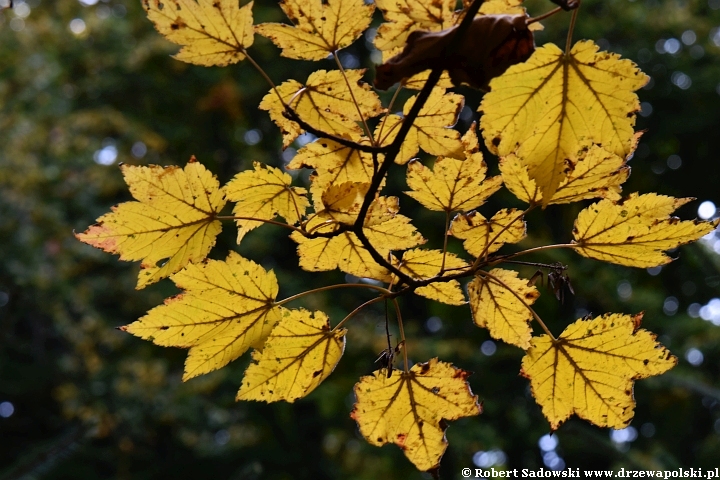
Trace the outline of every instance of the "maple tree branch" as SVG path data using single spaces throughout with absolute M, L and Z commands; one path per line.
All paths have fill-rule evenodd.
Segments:
M 490 279 L 498 284 L 502 286 L 507 290 L 511 292 L 529 311 L 541 327 L 550 338 L 556 343 L 557 340 L 549 329 L 532 307 L 526 303 L 524 299 L 504 282 L 497 277 L 493 275 L 488 272 L 483 271 L 479 271 L 478 274 L 485 277 Z
M 299 116 L 296 111 L 286 104 L 284 104 L 285 108 L 283 116 L 296 123 L 305 131 L 314 135 L 319 138 L 326 138 L 342 145 L 353 149 L 368 153 L 383 153 L 390 147 L 383 147 L 368 145 L 364 145 L 353 141 L 343 137 L 339 137 L 325 132 L 310 125 Z
M 382 287 L 370 284 L 350 283 L 345 283 L 341 284 L 338 284 L 321 287 L 302 292 L 273 303 L 276 306 L 280 306 L 310 294 L 318 293 L 340 288 L 366 288 L 378 291 L 384 294 L 390 294 L 391 291 Z M 384 296 L 380 296 L 379 299 L 384 298 Z
M 536 207 L 536 204 L 530 204 L 527 209 L 523 211 L 520 215 L 503 227 L 487 244 L 481 253 L 477 257 L 473 264 L 473 268 L 474 267 L 479 264 L 483 256 L 487 261 L 487 257 L 489 249 L 492 245 L 500 236 L 504 232 L 517 221 L 520 220 Z

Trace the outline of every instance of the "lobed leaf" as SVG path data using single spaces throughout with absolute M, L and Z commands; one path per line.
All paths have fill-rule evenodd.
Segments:
M 184 47 L 173 57 L 178 60 L 204 66 L 224 66 L 236 63 L 245 58 L 245 50 L 252 45 L 254 36 L 252 11 L 253 1 L 240 8 L 237 0 L 143 0 L 143 6 L 156 28 L 165 38 Z
M 441 274 L 455 273 L 459 270 L 468 266 L 466 262 L 455 255 L 441 250 L 433 250 L 413 249 L 404 252 L 402 259 L 396 262 L 398 269 L 414 279 L 422 280 L 435 277 Z M 415 293 L 433 300 L 452 305 L 463 305 L 466 301 L 458 280 L 436 282 L 416 288 Z
M 693 199 L 678 199 L 653 193 L 641 195 L 634 193 L 624 200 L 617 202 L 605 199 L 581 211 L 576 220 L 573 231 L 575 250 L 583 256 L 621 265 L 648 268 L 666 264 L 672 260 L 662 252 L 697 240 L 715 229 L 719 221 L 681 221 L 676 217 L 670 217 L 671 212 Z
M 191 265 L 172 276 L 172 281 L 185 292 L 166 300 L 164 305 L 153 308 L 144 317 L 120 329 L 139 337 L 151 341 L 157 345 L 190 348 L 185 364 L 183 381 L 218 369 L 239 357 L 252 346 L 260 348 L 281 317 L 282 307 L 277 306 L 274 302 L 278 292 L 278 285 L 275 274 L 231 251 L 225 261 L 209 260 L 200 265 Z
M 506 243 L 516 243 L 522 240 L 526 234 L 526 223 L 522 220 L 523 216 L 521 211 L 514 209 L 501 209 L 489 220 L 476 211 L 465 214 L 459 214 L 453 219 L 450 229 L 450 234 L 465 241 L 463 246 L 467 252 L 476 257 L 480 257 L 496 252 Z
M 361 433 L 370 444 L 380 446 L 393 442 L 402 449 L 408 459 L 422 472 L 437 468 L 447 447 L 447 441 L 445 437 L 446 421 L 455 420 L 463 417 L 479 415 L 483 409 L 471 391 L 466 379 L 470 373 L 434 358 L 428 362 L 416 364 L 407 372 L 396 372 L 389 379 L 384 368 L 368 376 L 362 377 L 355 387 L 356 402 L 351 416 L 357 423 Z
M 593 145 L 577 162 L 573 167 L 567 169 L 566 176 L 547 204 L 558 204 L 569 203 L 594 198 L 606 198 L 612 200 L 620 200 L 621 184 L 625 182 L 629 176 L 630 170 L 626 160 L 605 150 L 601 147 Z M 504 184 L 519 199 L 528 203 L 542 203 L 542 193 L 536 182 L 530 178 L 527 168 L 516 155 L 510 154 L 500 160 L 500 168 Z
M 241 172 L 236 175 L 224 188 L 227 200 L 236 203 L 233 209 L 233 215 L 240 217 L 251 217 L 263 220 L 271 220 L 279 216 L 283 217 L 289 225 L 296 225 L 305 214 L 309 202 L 306 196 L 307 191 L 303 188 L 291 186 L 292 177 L 277 168 L 254 162 L 254 170 Z M 262 221 L 248 220 L 236 220 L 238 227 L 238 233 L 237 242 L 239 243 L 248 232 L 262 225 Z
M 518 273 L 514 271 L 501 269 L 493 269 L 486 275 L 476 276 L 468 285 L 468 292 L 473 319 L 477 326 L 488 329 L 492 337 L 527 350 L 530 346 L 532 331 L 530 324 L 533 316 L 528 307 L 533 304 L 540 294 L 534 286 L 528 284 L 527 280 L 518 277 Z
M 536 181 L 545 199 L 551 199 L 564 177 L 567 162 L 574 163 L 578 153 L 594 144 L 598 144 L 608 151 L 624 158 L 629 154 L 634 145 L 635 112 L 639 111 L 639 101 L 633 92 L 647 83 L 648 77 L 639 70 L 634 63 L 607 52 L 598 52 L 599 47 L 591 41 L 582 41 L 575 44 L 568 56 L 552 43 L 540 47 L 527 62 L 510 67 L 504 74 L 491 82 L 491 91 L 483 99 L 479 110 L 484 113 L 481 119 L 481 126 L 487 146 L 493 153 L 502 156 L 515 152 L 522 163 L 528 167 L 531 178 Z
M 260 24 L 256 28 L 256 32 L 271 39 L 282 50 L 281 55 L 289 58 L 309 60 L 322 60 L 332 53 L 348 46 L 356 40 L 369 25 L 374 11 L 374 4 L 366 5 L 363 0 L 329 0 L 324 4 L 319 0 L 284 0 L 279 4 L 294 25 L 271 23 Z
M 607 314 L 591 320 L 580 319 L 568 326 L 559 338 L 555 340 L 546 335 L 533 338 L 530 347 L 522 361 L 522 374 L 530 379 L 533 394 L 554 431 L 574 413 L 599 427 L 625 428 L 630 422 L 634 414 L 633 384 L 634 380 L 662 374 L 677 364 L 677 359 L 664 347 L 655 341 L 655 335 L 643 329 L 639 329 L 642 315 Z
M 313 184 L 319 184 L 323 190 L 332 184 L 337 184 L 348 182 L 370 183 L 373 175 L 373 162 L 371 154 L 350 148 L 328 139 L 319 139 L 302 147 L 287 165 L 286 169 L 313 168 L 316 172 L 316 176 L 313 180 Z
M 237 395 L 236 400 L 253 400 L 269 402 L 284 400 L 291 403 L 309 394 L 326 378 L 331 374 L 343 354 L 345 346 L 345 329 L 331 330 L 328 317 L 321 311 L 312 312 L 302 309 L 297 310 L 285 310 L 279 324 L 272 331 L 261 351 L 257 350 L 253 352 L 253 360 L 245 372 L 242 385 Z
M 129 261 L 143 260 L 136 288 L 141 289 L 177 272 L 190 263 L 203 260 L 208 254 L 221 230 L 221 222 L 215 219 L 226 203 L 216 178 L 192 157 L 184 169 L 176 166 L 164 167 L 153 165 L 145 167 L 121 165 L 121 170 L 132 195 L 138 201 L 122 203 L 112 208 L 112 212 L 97 218 L 98 223 L 90 227 L 83 233 L 74 235 L 81 241 L 110 253 L 120 254 L 120 260 Z
M 498 176 L 486 179 L 487 166 L 482 157 L 475 132 L 474 123 L 462 139 L 465 155 L 465 161 L 442 157 L 438 158 L 431 170 L 415 159 L 408 164 L 407 183 L 411 190 L 405 193 L 413 198 L 430 210 L 451 212 L 456 211 L 467 211 L 478 207 L 485 203 L 488 197 L 497 191 L 502 185 L 502 178 Z

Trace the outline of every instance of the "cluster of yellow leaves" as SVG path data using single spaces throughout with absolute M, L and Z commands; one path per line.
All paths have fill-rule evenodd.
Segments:
M 141 264 L 137 289 L 168 277 L 183 291 L 122 329 L 158 345 L 188 348 L 184 380 L 219 369 L 254 348 L 237 400 L 294 401 L 309 394 L 332 372 L 344 352 L 346 329 L 332 326 L 325 313 L 283 308 L 275 274 L 233 252 L 223 261 L 206 259 L 221 229 L 218 216 L 230 200 L 240 243 L 246 234 L 266 222 L 292 228 L 301 268 L 308 271 L 340 271 L 394 285 L 404 276 L 414 281 L 414 294 L 452 305 L 469 304 L 475 324 L 488 330 L 492 337 L 526 350 L 521 369 L 554 430 L 574 413 L 599 426 L 623 428 L 633 417 L 632 381 L 667 371 L 677 362 L 652 334 L 639 328 L 641 316 L 614 314 L 574 322 L 556 339 L 541 322 L 546 334 L 534 337 L 530 322 L 537 317 L 531 307 L 540 294 L 533 284 L 509 269 L 477 270 L 505 244 L 521 242 L 527 234 L 523 211 L 506 207 L 488 218 L 476 210 L 504 184 L 521 202 L 545 206 L 598 198 L 598 202 L 581 211 L 575 223 L 572 248 L 585 257 L 644 269 L 671 261 L 664 252 L 708 234 L 718 222 L 681 221 L 669 215 L 689 200 L 650 194 L 621 197 L 621 187 L 631 171 L 626 163 L 639 138 L 633 129 L 639 102 L 634 92 L 649 80 L 632 62 L 600 50 L 592 41 L 581 41 L 566 53 L 551 44 L 539 48 L 527 62 L 515 65 L 493 81 L 479 108 L 486 147 L 500 157 L 500 175 L 488 178 L 474 123 L 463 137 L 453 128 L 464 105 L 463 96 L 448 91 L 447 75 L 437 84 L 415 119 L 394 161 L 407 167 L 407 195 L 430 210 L 445 213 L 450 235 L 462 240 L 465 251 L 475 258 L 473 265 L 444 249 L 420 249 L 426 240 L 400 211 L 398 197 L 377 195 L 366 200 L 384 153 L 362 151 L 366 145 L 381 148 L 391 145 L 418 97 L 408 98 L 400 115 L 390 114 L 364 79 L 365 70 L 317 70 L 303 83 L 290 79 L 272 88 L 260 104 L 283 133 L 283 147 L 289 146 L 307 127 L 330 135 L 301 147 L 287 169 L 313 168 L 310 189 L 292 186 L 292 177 L 282 170 L 256 163 L 222 187 L 214 176 L 193 159 L 184 167 L 120 167 L 135 201 L 120 204 L 77 238 L 84 242 Z M 241 7 L 236 0 L 142 0 L 149 18 L 166 38 L 182 46 L 176 59 L 205 66 L 222 66 L 246 59 L 255 32 L 270 39 L 286 58 L 320 61 L 357 41 L 370 24 L 375 7 L 360 0 L 284 0 L 279 4 L 292 24 L 269 23 L 253 26 L 252 1 Z M 357 401 L 352 414 L 365 438 L 373 445 L 395 443 L 420 470 L 436 470 L 446 448 L 445 421 L 482 413 L 467 381 L 468 372 L 434 359 L 398 373 L 383 367 L 355 385 Z M 385 59 L 398 53 L 413 30 L 441 32 L 463 19 L 454 0 L 375 0 L 385 19 L 373 40 Z M 519 0 L 485 1 L 478 14 L 526 14 Z M 467 286 L 467 300 L 458 278 L 443 278 L 471 269 L 476 274 Z M 403 82 L 406 88 L 419 88 L 427 77 L 427 71 Z M 421 150 L 437 158 L 431 168 L 415 158 Z M 367 210 L 363 223 L 352 231 L 362 210 Z

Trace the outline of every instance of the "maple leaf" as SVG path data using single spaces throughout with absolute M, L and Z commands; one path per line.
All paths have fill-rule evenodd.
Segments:
M 526 236 L 526 226 L 522 218 L 522 212 L 515 209 L 501 209 L 489 221 L 477 211 L 457 215 L 451 223 L 450 234 L 465 241 L 463 246 L 467 252 L 476 257 L 481 257 L 495 252 L 506 243 L 517 243 Z
M 303 188 L 291 186 L 292 177 L 278 168 L 267 166 L 258 162 L 254 162 L 254 170 L 241 172 L 236 175 L 224 188 L 227 200 L 236 203 L 233 209 L 233 215 L 241 217 L 251 217 L 263 220 L 271 220 L 278 216 L 283 217 L 289 225 L 296 225 L 304 215 L 309 203 L 306 195 L 307 191 Z M 261 221 L 247 220 L 236 220 L 238 227 L 238 233 L 237 242 L 240 243 L 243 237 L 250 231 L 262 225 Z
M 670 217 L 671 213 L 693 199 L 678 199 L 653 193 L 641 195 L 636 193 L 621 201 L 615 203 L 607 198 L 581 211 L 576 220 L 573 231 L 575 250 L 583 256 L 621 265 L 645 268 L 655 267 L 673 261 L 662 252 L 695 241 L 713 231 L 720 221 L 681 221 L 676 217 Z
M 582 41 L 575 44 L 567 56 L 554 44 L 547 44 L 536 50 L 527 62 L 510 67 L 505 73 L 490 83 L 491 91 L 485 95 L 479 109 L 482 113 L 481 126 L 488 149 L 497 155 L 504 156 L 514 152 L 529 169 L 530 177 L 536 181 L 546 199 L 551 199 L 565 175 L 566 161 L 574 159 L 582 149 L 597 143 L 608 151 L 624 158 L 629 154 L 634 145 L 635 112 L 639 111 L 639 101 L 633 92 L 646 84 L 649 78 L 635 67 L 634 62 L 620 59 L 618 55 L 606 52 L 598 52 L 599 47 L 591 41 Z
M 492 337 L 527 350 L 530 346 L 530 340 L 532 336 L 532 330 L 529 324 L 533 317 L 528 307 L 533 304 L 539 296 L 538 290 L 524 279 L 518 277 L 518 273 L 514 271 L 501 269 L 493 269 L 486 275 L 476 276 L 468 285 L 468 292 L 473 319 L 477 326 L 488 329 Z
M 309 394 L 326 378 L 331 374 L 343 354 L 345 343 L 346 329 L 331 330 L 328 318 L 322 311 L 311 312 L 303 309 L 297 310 L 285 310 L 281 321 L 273 330 L 260 351 L 253 351 L 252 362 L 245 372 L 242 385 L 237 395 L 236 400 L 255 400 L 269 402 L 283 400 L 292 402 Z
M 356 403 L 350 416 L 356 421 L 363 436 L 372 445 L 381 446 L 387 443 L 394 443 L 402 449 L 408 459 L 422 472 L 437 468 L 447 447 L 447 441 L 445 437 L 446 422 L 464 417 L 479 415 L 483 409 L 471 391 L 466 379 L 470 373 L 434 358 L 428 362 L 416 364 L 407 372 L 399 372 L 388 378 L 385 369 L 374 371 L 372 375 L 362 377 L 355 387 Z
M 480 152 L 474 122 L 462 139 L 465 155 L 465 161 L 442 157 L 438 158 L 434 164 L 432 171 L 415 159 L 408 164 L 407 183 L 411 190 L 405 193 L 413 198 L 430 210 L 451 212 L 456 211 L 467 211 L 478 207 L 485 203 L 488 197 L 497 191 L 502 185 L 502 178 L 498 176 L 486 179 L 487 167 Z
M 677 359 L 664 347 L 655 341 L 655 335 L 643 329 L 639 329 L 642 315 L 607 314 L 591 320 L 580 319 L 567 327 L 556 341 L 546 335 L 532 338 L 530 348 L 523 359 L 521 374 L 530 379 L 533 394 L 554 431 L 573 413 L 600 427 L 624 428 L 629 424 L 634 414 L 633 381 L 664 373 L 676 365 Z
M 275 274 L 232 251 L 225 261 L 209 260 L 199 265 L 191 264 L 171 277 L 176 286 L 184 290 L 181 294 L 166 300 L 165 304 L 154 308 L 137 321 L 120 329 L 161 346 L 189 348 L 188 356 L 185 363 L 183 381 L 218 369 L 239 357 L 252 346 L 261 347 L 273 328 L 281 318 L 282 307 L 277 306 L 274 302 L 278 292 L 278 285 Z
M 437 276 L 450 270 L 455 274 L 458 270 L 468 266 L 466 262 L 451 253 L 445 253 L 441 250 L 432 250 L 414 249 L 404 252 L 402 259 L 396 262 L 396 266 L 404 273 L 414 279 L 422 280 Z M 447 281 L 435 282 L 425 286 L 418 287 L 414 293 L 427 298 L 451 305 L 461 305 L 467 302 L 457 279 Z
M 386 282 L 390 282 L 390 275 L 387 269 L 376 263 L 370 254 L 363 246 L 354 232 L 343 232 L 330 238 L 308 238 L 298 232 L 293 232 L 289 237 L 298 244 L 298 255 L 301 268 L 308 271 L 326 271 L 338 268 L 346 273 L 361 277 L 371 278 Z M 391 250 L 403 250 L 423 244 L 425 240 L 410 223 L 410 219 L 402 215 L 396 215 L 391 220 L 363 227 L 363 231 L 372 245 L 386 259 Z M 336 225 L 335 221 L 325 219 L 321 216 L 315 216 L 306 225 L 307 231 L 332 232 Z
M 621 184 L 625 182 L 629 176 L 630 170 L 626 160 L 605 150 L 601 147 L 594 145 L 574 165 L 568 172 L 547 204 L 558 204 L 569 203 L 592 198 L 606 198 L 612 200 L 620 200 Z M 534 180 L 530 178 L 527 168 L 516 155 L 510 154 L 500 160 L 500 168 L 504 184 L 517 198 L 528 203 L 542 203 L 542 193 Z
M 145 167 L 121 165 L 121 170 L 132 195 L 138 201 L 122 203 L 112 208 L 112 212 L 98 218 L 97 223 L 75 237 L 81 241 L 110 253 L 120 254 L 120 260 L 129 261 L 143 260 L 136 288 L 141 289 L 179 271 L 189 263 L 203 260 L 208 254 L 221 230 L 221 223 L 215 218 L 226 203 L 216 178 L 192 157 L 184 169 L 176 166 L 164 167 L 153 165 Z
M 184 47 L 173 57 L 178 60 L 204 66 L 224 66 L 236 63 L 245 58 L 245 50 L 253 44 L 253 33 L 252 1 L 240 8 L 237 0 L 143 0 L 143 6 L 157 30 L 167 39 Z
M 316 178 L 312 181 L 321 185 L 323 190 L 332 184 L 348 182 L 370 183 L 374 172 L 372 155 L 340 144 L 334 141 L 326 139 L 319 139 L 302 147 L 287 165 L 286 169 L 314 168 L 317 173 Z
M 305 86 L 294 80 L 287 81 L 273 89 L 262 99 L 259 108 L 268 111 L 272 120 L 276 123 L 283 133 L 283 148 L 291 144 L 302 132 L 300 126 L 283 115 L 286 103 L 299 117 L 313 127 L 325 133 L 358 140 L 363 133 L 358 123 L 364 119 L 375 117 L 384 112 L 379 98 L 370 86 L 360 81 L 365 71 L 361 70 L 319 70 L 312 73 L 307 80 Z
M 453 26 L 455 22 L 454 12 L 456 4 L 456 0 L 442 0 L 434 2 L 428 2 L 421 0 L 376 0 L 376 4 L 383 14 L 386 22 L 379 26 L 374 41 L 375 47 L 382 51 L 403 46 L 411 32 L 415 30 L 440 31 Z
M 370 186 L 370 183 L 346 182 L 337 184 L 332 184 L 321 194 L 322 210 L 316 213 L 320 219 L 331 219 L 338 223 L 353 225 L 356 221 Z M 399 211 L 399 199 L 395 197 L 377 197 L 371 203 L 366 214 L 363 225 L 367 227 L 388 221 L 395 217 Z
M 445 89 L 436 86 L 416 118 L 404 141 L 400 152 L 394 161 L 399 164 L 404 164 L 417 154 L 420 148 L 432 155 L 442 155 L 457 158 L 464 158 L 463 150 L 459 132 L 451 128 L 457 123 L 458 117 L 464 106 L 464 96 L 452 93 L 446 93 Z M 375 133 L 376 138 L 381 145 L 390 145 L 395 138 L 400 128 L 404 117 L 392 114 L 387 116 L 378 126 Z M 408 114 L 414 103 L 417 96 L 412 96 L 405 104 L 403 110 L 404 115 Z
M 279 4 L 294 25 L 267 23 L 256 26 L 256 32 L 271 39 L 282 50 L 281 55 L 289 58 L 311 60 L 321 60 L 327 58 L 328 54 L 348 46 L 356 40 L 369 25 L 374 11 L 374 5 L 366 5 L 363 0 L 328 0 L 325 5 L 319 0 L 284 0 Z

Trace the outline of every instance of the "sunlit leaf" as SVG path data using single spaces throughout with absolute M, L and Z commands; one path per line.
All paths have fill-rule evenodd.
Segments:
M 240 8 L 238 0 L 143 0 L 143 5 L 150 19 L 161 34 L 171 41 L 184 47 L 175 55 L 176 59 L 190 63 L 206 66 L 224 66 L 239 62 L 245 58 L 245 49 L 253 44 L 253 32 L 252 1 Z
M 514 271 L 501 269 L 493 269 L 486 275 L 476 276 L 468 285 L 469 300 L 474 322 L 480 327 L 488 329 L 492 337 L 525 349 L 529 348 L 532 334 L 532 329 L 529 324 L 533 317 L 528 306 L 533 304 L 539 296 L 539 292 L 534 286 L 528 285 L 528 281 L 518 277 L 518 273 Z
M 322 311 L 310 312 L 301 308 L 300 310 L 285 310 L 281 321 L 273 330 L 260 351 L 254 351 L 252 362 L 245 372 L 242 385 L 237 395 L 237 400 L 253 400 L 271 402 L 283 400 L 292 402 L 309 394 L 326 378 L 330 375 L 342 356 L 345 346 L 346 329 L 331 330 L 328 318 Z
M 370 444 L 380 446 L 392 442 L 402 449 L 408 459 L 422 472 L 438 467 L 447 446 L 445 435 L 446 421 L 480 414 L 482 409 L 466 381 L 469 373 L 434 358 L 428 362 L 416 364 L 407 373 L 395 371 L 388 379 L 385 368 L 362 378 L 355 386 L 356 403 L 351 416 L 358 424 L 361 433 Z
M 439 31 L 453 26 L 455 21 L 454 13 L 456 5 L 456 0 L 442 0 L 431 2 L 420 0 L 376 0 L 377 7 L 381 10 L 386 21 L 378 28 L 374 43 L 379 50 L 387 50 L 404 46 L 408 36 L 414 30 Z
M 526 236 L 526 226 L 521 211 L 514 209 L 504 209 L 499 211 L 489 220 L 476 211 L 465 214 L 459 214 L 453 219 L 450 229 L 450 233 L 457 238 L 464 240 L 463 246 L 467 252 L 476 257 L 480 257 L 495 252 L 506 243 L 517 243 Z
M 481 206 L 486 200 L 490 196 L 502 186 L 502 178 L 498 176 L 485 179 L 487 167 L 482 157 L 475 132 L 474 123 L 462 139 L 465 155 L 465 161 L 442 157 L 438 158 L 431 170 L 418 161 L 413 161 L 408 165 L 407 184 L 412 190 L 405 193 L 418 201 L 424 206 L 431 210 L 451 212 L 456 211 L 467 211 Z
M 282 50 L 281 55 L 290 58 L 310 60 L 322 60 L 331 53 L 348 46 L 360 36 L 370 23 L 375 5 L 366 5 L 363 0 L 329 0 L 324 4 L 319 0 L 283 0 L 280 5 L 294 25 L 271 23 L 260 24 L 256 28 L 257 33 L 269 38 Z
M 662 374 L 676 365 L 677 359 L 664 347 L 655 341 L 655 335 L 644 329 L 639 329 L 642 315 L 607 314 L 591 320 L 580 319 L 567 327 L 556 341 L 545 335 L 532 338 L 531 345 L 522 362 L 522 374 L 530 379 L 533 394 L 554 430 L 574 413 L 598 426 L 620 429 L 626 427 L 633 418 L 635 403 L 633 396 L 633 384 L 634 380 Z
M 120 329 L 159 345 L 186 348 L 190 349 L 185 363 L 184 380 L 219 369 L 240 356 L 251 346 L 261 347 L 273 328 L 280 319 L 282 308 L 273 304 L 279 290 L 274 272 L 265 270 L 255 263 L 231 251 L 226 261 L 209 260 L 199 265 L 191 265 L 172 276 L 172 281 L 185 292 L 166 300 L 165 304 L 154 308 L 137 321 Z
M 464 96 L 452 93 L 446 93 L 443 88 L 435 87 L 409 131 L 395 162 L 399 164 L 404 164 L 416 155 L 420 148 L 429 154 L 448 156 L 454 158 L 464 158 L 463 149 L 459 132 L 449 127 L 454 126 L 464 105 Z M 392 114 L 380 122 L 375 132 L 376 139 L 382 145 L 391 144 L 398 132 L 404 117 Z M 403 112 L 407 116 L 415 101 L 416 96 L 412 96 L 404 105 Z
M 455 273 L 459 270 L 468 266 L 466 262 L 451 253 L 443 254 L 442 250 L 432 250 L 414 249 L 406 251 L 396 265 L 400 270 L 414 279 L 423 280 L 437 276 L 441 273 Z M 466 301 L 459 282 L 454 280 L 436 282 L 417 288 L 414 293 L 430 299 L 453 305 L 463 305 Z
M 289 225 L 296 225 L 304 215 L 309 204 L 305 189 L 291 186 L 292 179 L 290 175 L 277 168 L 254 162 L 254 169 L 238 173 L 224 188 L 227 200 L 236 203 L 233 209 L 233 215 L 243 217 L 250 217 L 267 220 L 271 220 L 278 216 L 283 217 Z M 247 220 L 236 220 L 238 227 L 238 244 L 249 231 L 262 225 L 261 221 Z
M 618 55 L 606 52 L 598 52 L 598 47 L 591 41 L 582 41 L 575 44 L 568 56 L 553 44 L 547 44 L 537 50 L 527 62 L 510 67 L 504 74 L 491 82 L 491 91 L 483 99 L 480 109 L 484 114 L 481 119 L 481 126 L 487 146 L 495 155 L 504 156 L 514 152 L 529 169 L 530 177 L 536 181 L 546 199 L 551 198 L 565 177 L 566 160 L 575 158 L 582 149 L 597 143 L 608 151 L 625 159 L 633 147 L 635 114 L 639 109 L 639 102 L 634 92 L 647 83 L 648 79 L 630 60 L 621 60 Z
M 573 232 L 577 252 L 586 257 L 622 265 L 644 268 L 654 267 L 668 263 L 673 260 L 662 252 L 697 240 L 715 229 L 719 221 L 681 221 L 676 217 L 670 217 L 671 213 L 693 199 L 678 199 L 653 193 L 642 195 L 636 193 L 621 201 L 615 203 L 607 198 L 581 211 L 576 220 Z
M 259 108 L 268 111 L 272 120 L 282 129 L 284 147 L 288 146 L 302 131 L 299 125 L 284 116 L 285 108 L 283 102 L 292 108 L 302 120 L 321 131 L 346 138 L 359 139 L 363 132 L 358 122 L 379 115 L 384 111 L 377 95 L 370 86 L 360 81 L 366 70 L 345 70 L 344 73 L 338 70 L 318 70 L 309 75 L 305 86 L 294 80 L 286 81 L 277 87 L 277 92 L 273 88 L 261 101 Z M 282 103 L 278 95 L 282 98 Z
M 322 193 L 322 210 L 317 214 L 322 218 L 335 220 L 336 222 L 351 225 L 355 223 L 360 212 L 369 188 L 369 183 L 346 182 L 337 184 L 332 184 Z M 394 197 L 378 197 L 373 200 L 364 219 L 364 225 L 368 227 L 389 221 L 396 216 L 399 211 L 399 198 Z
M 573 167 L 568 169 L 567 176 L 560 184 L 548 204 L 558 204 L 567 203 L 594 198 L 607 198 L 611 200 L 620 200 L 621 184 L 626 181 L 630 173 L 630 168 L 623 159 L 597 146 L 592 146 L 580 160 Z M 517 198 L 528 203 L 542 203 L 542 194 L 535 181 L 529 177 L 528 169 L 513 153 L 500 160 L 500 168 L 504 184 Z
M 373 162 L 371 154 L 359 151 L 339 144 L 331 140 L 325 139 L 319 139 L 302 147 L 287 165 L 287 169 L 297 169 L 305 167 L 315 169 L 317 173 L 317 178 L 314 182 L 319 182 L 324 187 L 334 184 L 349 182 L 370 183 L 373 173 Z
M 145 167 L 122 165 L 121 169 L 132 196 L 138 201 L 122 203 L 114 207 L 111 212 L 97 219 L 98 223 L 76 237 L 83 242 L 111 253 L 120 254 L 120 260 L 130 261 L 143 260 L 136 288 L 140 289 L 178 272 L 189 263 L 203 260 L 215 243 L 216 236 L 221 232 L 221 223 L 215 218 L 225 204 L 224 196 L 215 177 L 192 157 L 184 169 L 174 166 L 164 168 L 154 165 Z

